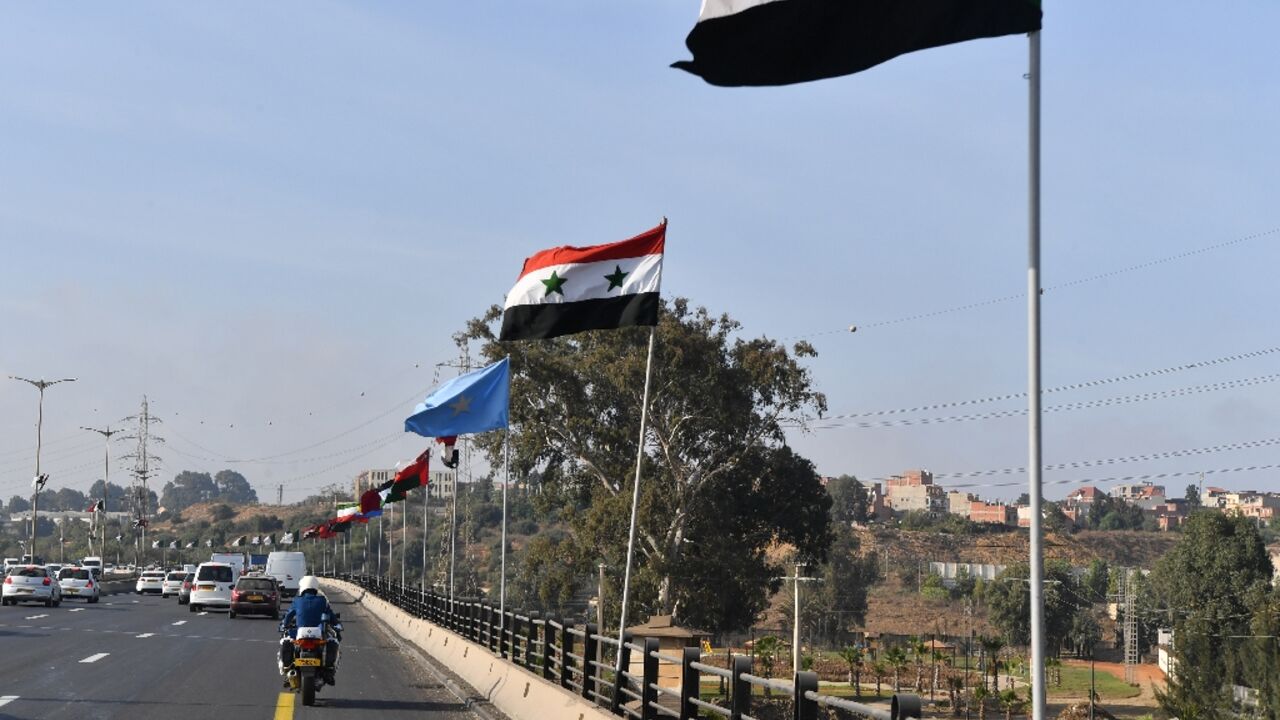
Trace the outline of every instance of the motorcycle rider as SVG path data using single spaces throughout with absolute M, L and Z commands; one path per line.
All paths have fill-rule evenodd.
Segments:
M 294 599 L 289 610 L 280 622 L 279 630 L 283 635 L 280 642 L 279 667 L 281 675 L 285 675 L 293 664 L 293 639 L 297 637 L 297 627 L 320 627 L 326 640 L 322 678 L 328 685 L 335 685 L 335 674 L 339 650 L 341 625 L 336 622 L 336 614 L 321 591 L 317 577 L 307 575 L 299 581 L 299 594 Z

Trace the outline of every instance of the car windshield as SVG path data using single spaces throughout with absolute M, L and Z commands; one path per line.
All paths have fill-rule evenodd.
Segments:
M 260 578 L 244 578 L 239 581 L 236 588 L 242 591 L 261 591 L 268 592 L 274 590 L 274 584 L 271 580 Z
M 202 581 L 225 582 L 233 582 L 232 569 L 228 566 L 203 566 L 199 568 L 197 580 Z
M 182 581 L 186 576 L 186 574 L 181 572 L 173 572 L 168 575 L 166 579 L 169 581 Z
M 44 568 L 32 567 L 22 567 L 14 570 L 12 574 L 21 577 L 47 577 L 47 573 Z
M 79 568 L 73 569 L 64 569 L 60 572 L 59 577 L 60 580 L 90 580 L 90 574 L 88 570 Z

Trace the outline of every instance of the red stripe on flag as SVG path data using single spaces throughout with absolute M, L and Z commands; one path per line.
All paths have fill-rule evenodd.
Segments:
M 624 259 L 664 253 L 666 224 L 665 219 L 662 224 L 630 239 L 607 244 L 585 247 L 563 246 L 540 251 L 525 260 L 520 277 L 537 270 L 550 266 Z

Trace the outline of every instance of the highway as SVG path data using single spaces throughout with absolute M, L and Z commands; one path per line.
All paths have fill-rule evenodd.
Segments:
M 284 690 L 276 669 L 277 623 L 269 618 L 229 618 L 225 612 L 192 613 L 174 600 L 128 593 L 104 596 L 98 605 L 65 600 L 58 609 L 32 605 L 0 608 L 0 718 L 30 720 L 150 719 L 217 720 L 344 718 L 439 718 L 483 720 L 421 667 L 419 660 L 402 654 L 377 621 L 339 592 L 329 595 L 345 626 L 342 656 L 336 686 L 323 688 L 314 707 L 302 707 L 300 697 Z M 486 708 L 485 716 L 501 717 L 495 709 Z

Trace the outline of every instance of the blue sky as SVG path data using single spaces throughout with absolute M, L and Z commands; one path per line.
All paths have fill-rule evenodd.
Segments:
M 906 322 L 876 323 L 1022 293 L 1026 258 L 1026 38 L 1010 37 L 915 53 L 855 76 L 779 89 L 719 89 L 671 68 L 699 9 L 692 0 L 637 3 L 218 3 L 7 6 L 0 32 L 0 373 L 81 379 L 47 394 L 45 464 L 55 484 L 85 488 L 99 475 L 100 441 L 76 429 L 132 414 L 145 392 L 166 422 L 166 470 L 239 468 L 265 496 L 286 482 L 286 500 L 418 454 L 419 440 L 395 435 L 415 399 L 438 380 L 434 363 L 457 360 L 449 335 L 507 291 L 525 255 L 548 246 L 616 241 L 671 218 L 664 290 L 737 317 L 748 335 L 812 339 L 821 354 L 811 365 L 834 414 L 907 408 L 1022 392 L 1026 383 L 1024 302 L 1018 299 Z M 1047 287 L 1278 229 L 1280 61 L 1270 49 L 1280 7 L 1270 1 L 1209 4 L 1045 2 L 1044 65 L 1044 282 Z M 1079 383 L 1280 346 L 1275 332 L 1277 232 L 1166 263 L 1048 292 L 1044 297 L 1045 386 Z M 1057 464 L 1280 438 L 1275 382 L 1048 415 L 1044 461 Z M 874 478 L 916 466 L 954 473 L 1025 465 L 1025 419 L 1014 417 L 923 426 L 824 429 L 790 438 L 825 473 Z M 31 474 L 35 391 L 10 380 L 0 384 L 0 497 L 25 492 Z M 1048 406 L 1272 375 L 1279 353 L 1045 397 Z M 1218 469 L 1280 462 L 1264 447 L 1049 473 L 1051 481 Z M 1206 484 L 1280 490 L 1280 471 L 1214 475 Z M 1018 400 L 912 415 L 916 418 L 1022 408 Z M 1020 488 L 981 488 L 983 495 L 1015 496 Z

